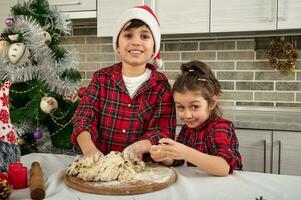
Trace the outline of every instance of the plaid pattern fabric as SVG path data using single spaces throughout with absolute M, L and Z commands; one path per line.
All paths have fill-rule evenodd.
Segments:
M 177 139 L 177 141 L 195 149 L 206 154 L 220 156 L 226 160 L 230 167 L 230 173 L 232 173 L 234 169 L 242 169 L 242 161 L 241 156 L 238 150 L 239 146 L 238 139 L 237 139 L 233 123 L 232 122 L 222 118 L 217 118 L 206 122 L 199 127 L 194 129 L 191 129 L 184 125 L 181 130 Z
M 122 77 L 121 69 L 123 64 L 119 63 L 109 67 L 101 69 L 95 72 L 86 92 L 81 100 L 76 112 L 73 122 L 74 127 L 73 132 L 71 137 L 72 143 L 77 145 L 76 138 L 81 132 L 86 131 L 90 132 L 92 140 L 98 149 L 105 154 L 111 151 L 121 151 L 129 145 L 139 140 L 148 139 L 153 144 L 158 144 L 158 140 L 164 137 L 175 138 L 175 132 L 176 122 L 175 109 L 171 92 L 171 88 L 165 75 L 157 71 L 153 65 L 147 64 L 147 67 L 151 69 L 152 73 L 150 77 L 138 90 L 134 97 L 131 100 Z

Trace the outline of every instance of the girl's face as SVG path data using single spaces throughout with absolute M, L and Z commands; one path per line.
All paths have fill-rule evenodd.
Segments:
M 130 24 L 128 22 L 121 31 L 119 36 L 118 43 L 117 52 L 118 52 L 123 63 L 123 66 L 134 67 L 145 67 L 146 63 L 150 60 L 153 54 L 154 50 L 154 42 L 152 34 L 149 28 L 145 25 L 141 26 L 137 28 L 131 28 L 127 30 L 124 29 Z
M 211 104 L 214 106 L 209 106 L 208 103 L 202 96 L 199 92 L 195 92 L 187 91 L 184 93 L 174 92 L 173 96 L 176 106 L 177 114 L 180 119 L 190 128 L 195 128 L 199 126 L 205 122 L 209 117 L 210 116 L 210 112 L 212 111 L 216 104 L 215 103 Z M 216 97 L 213 97 L 214 101 L 216 102 Z

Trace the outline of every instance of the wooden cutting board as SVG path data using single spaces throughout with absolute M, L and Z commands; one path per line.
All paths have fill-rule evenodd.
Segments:
M 65 184 L 74 189 L 84 192 L 97 194 L 110 195 L 124 195 L 139 194 L 151 192 L 159 190 L 167 187 L 174 183 L 176 179 L 176 172 L 171 168 L 164 166 L 156 164 L 150 164 L 152 165 L 147 165 L 144 171 L 138 173 L 134 180 L 127 182 L 122 183 L 118 181 L 105 182 L 99 181 L 101 182 L 84 181 L 76 177 L 65 174 L 64 179 Z

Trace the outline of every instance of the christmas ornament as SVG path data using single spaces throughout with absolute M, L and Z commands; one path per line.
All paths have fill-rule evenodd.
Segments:
M 73 103 L 75 103 L 79 98 L 77 91 L 75 91 L 69 95 L 63 95 L 63 97 L 62 97 L 65 101 L 69 101 Z
M 30 53 L 28 48 L 22 43 L 14 43 L 9 46 L 8 53 L 9 60 L 14 64 L 18 64 L 21 65 L 27 63 L 29 61 Z
M 78 95 L 81 99 L 85 93 L 87 89 L 88 88 L 84 86 L 82 87 L 78 90 Z
M 4 40 L 4 38 L 2 34 L 0 32 L 0 41 L 3 40 Z
M 33 135 L 35 139 L 39 139 L 42 138 L 43 134 L 41 130 L 37 129 L 36 130 L 33 134 Z
M 269 61 L 273 68 L 278 70 L 281 72 L 289 73 L 290 72 L 294 73 L 296 68 L 295 64 L 297 57 L 297 49 L 290 43 L 283 41 L 277 41 L 279 42 L 273 41 L 271 47 L 267 50 L 267 54 Z M 285 62 L 281 62 L 279 58 L 278 59 L 278 54 L 281 54 L 279 53 L 283 53 L 287 56 L 287 60 Z
M 21 146 L 21 145 L 25 144 L 25 140 L 22 138 L 17 138 L 17 144 Z
M 7 179 L 0 179 L 0 199 L 3 200 L 8 200 L 11 193 L 9 184 Z
M 52 37 L 51 36 L 47 31 L 43 31 L 44 40 L 47 45 L 51 45 L 50 44 L 52 40 Z
M 14 22 L 12 18 L 7 18 L 5 21 L 6 26 L 11 27 L 12 26 Z
M 52 97 L 43 97 L 40 103 L 40 107 L 43 112 L 49 114 L 55 111 L 58 107 L 58 102 Z
M 19 36 L 19 34 L 15 34 L 11 35 L 8 35 L 8 37 L 12 42 L 16 42 L 18 40 Z
M 0 172 L 0 199 L 6 200 L 9 199 L 10 193 L 10 189 L 8 181 L 8 177 L 6 173 L 4 173 Z
M 7 41 L 3 40 L 1 40 L 0 43 L 0 53 L 1 53 L 6 49 L 9 47 L 9 43 Z

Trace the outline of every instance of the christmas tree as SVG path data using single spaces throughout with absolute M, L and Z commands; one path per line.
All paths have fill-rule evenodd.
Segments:
M 11 14 L 5 21 L 6 27 L 2 32 L 0 36 L 0 79 L 2 83 L 10 80 L 12 84 L 9 91 L 10 103 L 10 113 L 11 121 L 14 125 L 18 138 L 17 142 L 21 147 L 22 154 L 33 152 L 50 152 L 55 150 L 72 149 L 70 138 L 72 130 L 72 124 L 71 122 L 78 104 L 78 92 L 81 82 L 80 74 L 76 69 L 78 62 L 76 59 L 75 52 L 68 48 L 59 46 L 60 37 L 71 34 L 71 21 L 55 9 L 49 6 L 47 0 L 28 0 L 11 7 Z

